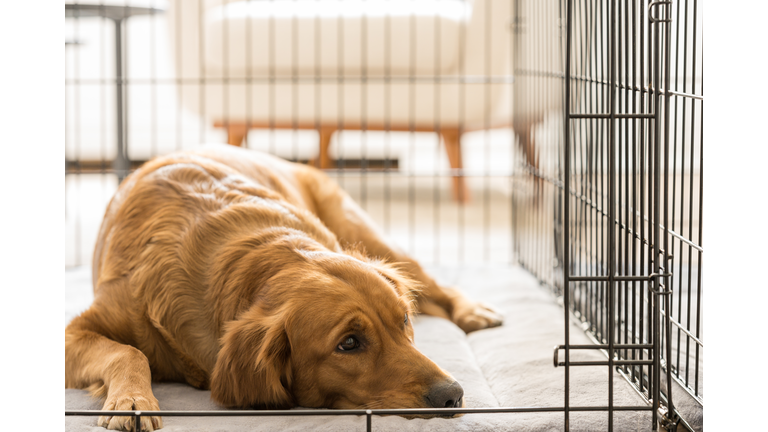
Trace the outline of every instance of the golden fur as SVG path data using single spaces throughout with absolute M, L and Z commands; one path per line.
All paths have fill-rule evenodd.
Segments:
M 123 182 L 108 207 L 99 234 L 93 260 L 94 302 L 90 308 L 70 323 L 66 330 L 66 388 L 86 388 L 105 398 L 104 410 L 160 410 L 151 390 L 151 381 L 175 381 L 210 390 L 213 400 L 227 407 L 286 408 L 290 407 L 367 408 L 429 407 L 462 401 L 453 378 L 414 348 L 410 318 L 418 311 L 450 319 L 467 332 L 501 324 L 501 318 L 485 306 L 470 301 L 454 289 L 440 286 L 413 260 L 386 242 L 367 215 L 332 181 L 317 169 L 230 146 L 210 146 L 196 151 L 173 154 L 151 160 Z M 98 424 L 113 429 L 132 428 L 132 417 L 101 417 Z M 163 427 L 160 417 L 143 418 L 145 431 Z

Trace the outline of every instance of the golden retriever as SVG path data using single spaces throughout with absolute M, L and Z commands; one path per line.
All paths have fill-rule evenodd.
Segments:
M 469 300 L 455 289 L 440 286 L 413 260 L 385 240 L 367 214 L 322 171 L 260 153 L 222 145 L 155 158 L 125 179 L 108 206 L 96 243 L 93 261 L 94 300 L 91 307 L 66 326 L 66 388 L 86 388 L 105 399 L 103 410 L 160 410 L 151 388 L 151 380 L 185 382 L 199 389 L 210 389 L 213 400 L 227 407 L 288 408 L 293 406 L 339 408 L 463 407 L 463 388 L 448 374 L 415 348 L 411 319 L 416 312 L 449 318 L 466 332 L 501 325 L 502 318 L 488 307 Z M 133 417 L 105 416 L 97 424 L 112 429 L 132 429 Z M 163 427 L 160 417 L 143 417 L 141 427 L 147 431 Z

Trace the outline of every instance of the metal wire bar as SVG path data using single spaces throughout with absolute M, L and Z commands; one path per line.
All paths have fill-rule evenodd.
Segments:
M 499 408 L 460 408 L 402 409 L 348 410 L 223 410 L 208 411 L 202 410 L 192 411 L 116 411 L 88 410 L 65 410 L 65 416 L 132 416 L 136 419 L 134 425 L 139 425 L 142 416 L 180 417 L 272 417 L 335 416 L 366 416 L 366 430 L 370 431 L 372 427 L 372 415 L 424 415 L 447 416 L 459 414 L 486 414 L 568 412 L 565 407 L 501 407 Z M 629 411 L 646 411 L 651 410 L 653 406 L 573 406 L 568 409 L 574 412 Z M 140 426 L 136 428 L 140 431 Z
M 565 383 L 564 398 L 564 405 L 565 409 L 564 418 L 565 430 L 569 432 L 569 411 L 573 408 L 569 405 L 570 389 L 570 352 L 569 348 L 570 342 L 570 330 L 568 310 L 570 303 L 570 286 L 569 282 L 570 270 L 569 266 L 570 262 L 570 208 L 569 195 L 565 194 L 563 207 L 564 219 L 563 276 L 564 318 L 565 369 L 564 376 Z M 571 114 L 570 99 L 571 95 L 570 78 L 571 69 L 573 0 L 567 0 L 566 60 L 565 65 L 564 128 L 564 170 L 563 179 L 565 191 L 570 191 L 570 172 L 571 168 L 570 141 L 570 123 L 569 118 Z
M 651 119 L 655 118 L 655 114 L 649 113 L 638 113 L 634 114 L 630 113 L 614 113 L 612 114 L 597 113 L 593 114 L 573 114 L 568 118 L 573 119 L 612 119 L 610 120 L 619 119 Z
M 188 417 L 204 417 L 208 416 L 223 417 L 263 417 L 286 416 L 345 416 L 380 415 L 429 415 L 446 416 L 458 414 L 526 413 L 547 412 L 559 412 L 564 411 L 564 407 L 500 407 L 496 408 L 435 408 L 413 409 L 397 409 L 321 410 L 300 409 L 290 410 L 191 410 L 179 411 L 170 410 L 150 411 L 129 411 L 111 410 L 107 411 L 95 410 L 65 410 L 65 416 L 133 416 L 138 412 L 143 416 Z M 597 411 L 608 411 L 609 406 L 572 406 L 569 410 L 582 412 Z M 650 406 L 617 406 L 612 409 L 619 411 L 641 411 L 650 410 Z
M 591 345 L 570 345 L 568 349 L 587 350 L 604 350 L 608 349 L 608 344 L 593 344 Z M 654 346 L 651 344 L 614 344 L 615 349 L 650 349 Z M 559 345 L 556 349 L 565 349 L 566 345 Z
M 615 365 L 654 365 L 654 360 L 616 360 L 609 357 L 609 361 L 570 361 L 569 366 L 608 366 L 612 371 Z M 556 366 L 565 366 L 565 362 L 558 362 Z M 612 403 L 609 406 L 609 412 L 611 411 Z M 613 393 L 609 392 L 611 399 Z M 612 427 L 611 422 L 608 427 Z
M 641 87 L 636 85 L 632 85 L 619 83 L 613 85 L 622 90 L 630 90 L 639 92 L 672 95 L 685 98 L 690 98 L 698 100 L 704 100 L 704 96 L 695 94 L 670 90 L 665 91 L 663 88 L 656 89 L 652 87 Z M 565 75 L 561 73 L 542 70 L 522 69 L 515 69 L 515 76 L 532 76 L 541 77 L 560 78 L 564 79 Z M 575 81 L 580 81 L 593 84 L 600 84 L 606 86 L 611 86 L 608 81 L 597 79 L 582 75 L 572 74 L 569 79 Z

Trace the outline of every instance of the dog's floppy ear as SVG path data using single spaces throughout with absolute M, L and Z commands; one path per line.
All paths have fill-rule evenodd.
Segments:
M 290 386 L 290 346 L 285 329 L 285 313 L 269 314 L 256 306 L 225 326 L 223 341 L 211 378 L 211 396 L 213 400 L 227 407 L 240 407 L 288 408 L 293 406 L 292 396 L 286 386 Z
M 412 305 L 415 303 L 417 293 L 421 290 L 421 285 L 414 279 L 408 276 L 405 272 L 400 270 L 396 264 L 387 263 L 382 261 L 372 261 L 371 263 L 376 269 L 382 277 L 383 277 L 394 287 L 398 294 L 404 300 Z

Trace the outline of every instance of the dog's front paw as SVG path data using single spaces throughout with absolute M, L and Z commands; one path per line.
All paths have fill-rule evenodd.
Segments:
M 130 411 L 134 410 L 149 411 L 159 411 L 159 405 L 156 399 L 151 395 L 147 396 L 138 392 L 126 392 L 108 396 L 102 410 Z M 120 416 L 101 416 L 98 420 L 98 425 L 107 429 L 111 430 L 134 431 L 134 417 Z M 163 427 L 162 417 L 141 416 L 141 431 L 153 431 Z
M 503 317 L 490 307 L 481 303 L 468 302 L 454 309 L 453 318 L 454 323 L 467 333 L 483 329 L 500 326 L 503 322 Z

